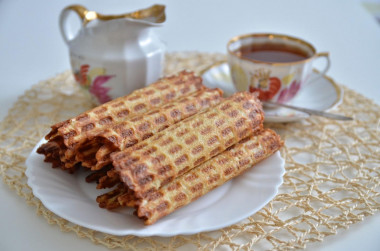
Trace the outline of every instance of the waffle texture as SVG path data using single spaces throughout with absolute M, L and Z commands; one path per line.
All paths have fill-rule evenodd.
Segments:
M 197 91 L 204 88 L 201 78 L 196 76 L 190 72 L 182 71 L 179 74 L 164 78 L 144 88 L 136 90 L 127 96 L 121 97 L 94 108 L 71 119 L 64 121 L 52 126 L 52 130 L 46 137 L 47 140 L 57 134 L 63 137 L 64 142 L 66 146 L 71 148 L 81 141 L 84 136 L 100 127 L 101 128 L 105 125 L 123 120 L 131 114 L 142 114 L 154 107 L 158 107 L 181 96 Z
M 120 152 L 112 153 L 111 156 L 115 170 L 119 172 L 121 180 L 133 191 L 137 197 L 144 197 L 151 192 L 156 190 L 163 185 L 168 183 L 178 176 L 201 164 L 216 155 L 222 152 L 227 148 L 235 144 L 244 138 L 262 129 L 264 116 L 261 104 L 254 94 L 243 92 L 233 95 L 214 107 L 210 108 L 204 112 L 195 115 L 172 126 L 150 138 L 139 143 L 132 147 Z
M 239 175 L 260 161 L 268 157 L 278 150 L 283 144 L 279 136 L 273 131 L 269 129 L 268 128 L 256 135 L 251 136 L 236 144 L 222 153 L 203 163 L 154 192 L 148 197 L 141 200 L 138 205 L 137 214 L 140 218 L 144 219 L 144 223 L 148 225 L 152 224 L 161 218 L 171 213 L 182 206 L 186 205 L 209 192 L 215 188 L 220 186 L 229 180 Z
M 73 118 L 56 124 L 51 127 L 51 131 L 44 137 L 50 141 L 41 146 L 37 152 L 45 155 L 45 161 L 53 163 L 53 167 L 59 167 L 73 172 L 80 165 L 91 168 L 97 164 L 96 152 L 106 143 L 98 140 L 89 140 L 89 137 L 93 138 L 97 135 L 101 135 L 106 130 L 110 131 L 111 126 L 122 123 L 127 119 L 135 115 L 147 113 L 147 111 L 171 102 L 181 97 L 191 95 L 196 93 L 194 99 L 188 100 L 188 105 L 197 98 L 202 102 L 203 107 L 214 104 L 215 99 L 202 99 L 205 88 L 202 84 L 202 79 L 189 72 L 183 71 L 175 75 L 164 78 L 144 88 L 135 91 L 125 97 L 121 97 L 92 109 Z M 105 157 L 101 153 L 105 151 L 104 147 L 99 155 L 99 159 Z M 95 169 L 101 168 L 109 162 L 106 161 Z M 112 142 L 114 135 L 109 137 L 109 141 Z M 184 117 L 191 113 L 180 114 Z M 192 112 L 197 112 L 197 105 Z M 148 135 L 141 135 L 145 137 Z M 214 91 L 220 93 L 220 91 Z
M 223 92 L 219 89 L 207 89 L 207 88 L 176 100 L 156 109 L 154 109 L 145 114 L 132 116 L 127 120 L 117 123 L 115 123 L 98 134 L 89 136 L 89 140 L 101 141 L 104 145 L 100 148 L 95 157 L 97 164 L 91 169 L 98 170 L 104 166 L 111 163 L 109 154 L 117 149 L 118 150 L 123 150 L 143 140 L 148 138 L 172 125 L 201 111 L 217 104 L 221 102 Z

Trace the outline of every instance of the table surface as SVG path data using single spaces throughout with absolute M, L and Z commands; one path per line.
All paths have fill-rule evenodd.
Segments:
M 372 15 L 364 8 L 360 1 L 303 0 L 239 1 L 219 1 L 215 0 L 201 1 L 180 0 L 159 1 L 166 5 L 167 22 L 156 30 L 166 44 L 168 52 L 185 51 L 218 52 L 225 53 L 226 45 L 229 38 L 241 34 L 257 32 L 282 33 L 299 37 L 311 42 L 319 52 L 326 51 L 330 52 L 332 65 L 327 75 L 380 104 L 380 80 L 380 26 Z M 61 10 L 73 1 L 53 1 L 41 0 L 37 1 L 3 0 L 0 4 L 0 67 L 1 78 L 0 107 L 0 120 L 6 115 L 8 110 L 20 95 L 34 84 L 69 69 L 68 51 L 60 35 L 58 28 L 58 16 Z M 86 239 L 80 239 L 72 233 L 62 233 L 56 225 L 49 225 L 43 217 L 36 215 L 35 209 L 28 205 L 2 182 L 0 182 L 0 213 L 1 217 L 0 230 L 0 250 L 107 250 L 102 246 L 98 246 Z M 379 250 L 380 244 L 378 232 L 380 228 L 380 214 L 366 218 L 363 222 L 353 225 L 347 230 L 340 230 L 337 235 L 328 237 L 321 243 L 314 243 L 307 246 L 307 250 Z M 104 13 L 121 13 L 147 7 L 158 2 L 148 0 L 143 2 L 137 1 L 81 1 L 77 2 L 91 9 Z M 316 62 L 316 67 L 323 67 L 322 62 Z

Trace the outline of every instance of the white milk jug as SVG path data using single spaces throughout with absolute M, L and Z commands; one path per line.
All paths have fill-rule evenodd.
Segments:
M 117 15 L 104 15 L 91 11 L 80 5 L 71 5 L 62 10 L 60 17 L 60 29 L 64 40 L 69 48 L 72 70 L 77 83 L 92 94 L 96 103 L 104 103 L 118 97 L 123 96 L 137 89 L 154 82 L 161 77 L 164 57 L 164 45 L 151 28 L 159 26 L 165 21 L 165 5 L 155 5 L 146 9 L 127 14 Z M 70 12 L 75 12 L 81 19 L 81 27 L 78 31 L 74 31 L 69 21 Z

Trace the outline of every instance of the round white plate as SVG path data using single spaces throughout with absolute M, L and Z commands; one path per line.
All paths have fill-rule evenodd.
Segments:
M 315 81 L 309 83 L 302 88 L 294 99 L 291 100 L 288 104 L 301 107 L 324 111 L 328 111 L 341 103 L 343 92 L 335 82 L 330 78 L 326 76 L 317 78 Z M 217 87 L 223 90 L 227 96 L 237 91 L 236 90 L 231 78 L 228 64 L 225 62 L 221 62 L 214 65 L 203 72 L 202 76 L 204 84 L 208 87 L 213 88 Z M 310 115 L 306 113 L 285 108 L 270 108 L 264 107 L 265 117 L 265 122 L 289 122 L 304 119 L 310 117 Z M 312 78 L 319 73 L 313 72 L 311 78 Z
M 283 183 L 284 165 L 284 160 L 278 152 L 255 166 L 243 174 L 186 206 L 161 219 L 151 226 L 144 226 L 143 221 L 133 215 L 133 209 L 127 208 L 111 211 L 99 208 L 95 199 L 99 195 L 106 192 L 105 190 L 97 190 L 95 184 L 85 182 L 86 172 L 82 171 L 72 174 L 65 172 L 60 169 L 53 169 L 50 163 L 43 162 L 44 156 L 36 153 L 37 148 L 47 141 L 41 140 L 26 160 L 28 184 L 32 189 L 35 196 L 40 199 L 44 206 L 57 215 L 75 224 L 95 230 L 114 235 L 159 236 L 172 236 L 182 234 L 191 234 L 218 229 L 234 224 L 250 216 L 266 205 L 278 193 L 278 187 Z

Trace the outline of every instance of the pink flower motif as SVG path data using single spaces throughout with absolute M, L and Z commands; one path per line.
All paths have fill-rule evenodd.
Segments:
M 291 99 L 296 95 L 299 90 L 301 86 L 301 82 L 295 81 L 293 81 L 289 88 L 282 90 L 279 95 L 278 100 L 279 103 L 284 103 L 290 100 Z
M 105 75 L 100 75 L 102 76 L 97 76 L 94 80 L 89 90 L 93 95 L 97 97 L 97 98 L 100 103 L 104 103 L 110 101 L 111 99 L 108 95 L 108 93 L 111 88 L 106 87 L 102 86 L 104 84 L 112 78 L 115 76 Z

